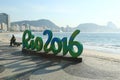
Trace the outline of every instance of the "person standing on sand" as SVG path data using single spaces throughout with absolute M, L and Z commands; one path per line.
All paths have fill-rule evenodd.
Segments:
M 14 35 L 12 35 L 12 37 L 10 41 L 10 46 L 12 46 L 12 45 L 13 43 L 13 46 L 16 41 L 16 39 Z

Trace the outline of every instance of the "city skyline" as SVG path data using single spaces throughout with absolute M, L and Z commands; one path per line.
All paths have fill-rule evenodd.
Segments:
M 107 22 L 112 21 L 114 23 L 120 28 L 120 10 L 119 12 L 120 4 L 119 6 L 120 1 L 118 0 L 99 0 L 101 1 L 95 0 L 60 0 L 61 1 L 55 0 L 30 0 L 32 1 L 26 0 L 18 0 L 20 1 L 14 0 L 9 0 L 11 1 L 5 0 L 1 0 L 0 7 L 0 9 L 1 13 L 5 13 L 9 14 L 12 22 L 16 21 L 27 20 L 33 20 L 44 19 L 48 19 L 52 21 L 57 25 L 61 27 L 65 27 L 67 25 L 71 26 L 69 27 L 74 27 L 82 23 L 95 23 L 101 25 L 107 25 Z

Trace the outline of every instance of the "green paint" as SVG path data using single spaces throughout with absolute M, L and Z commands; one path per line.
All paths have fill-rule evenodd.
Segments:
M 41 37 L 36 37 L 35 42 L 35 47 L 37 51 L 43 50 L 42 49 L 43 45 L 43 41 Z
M 53 38 L 51 42 L 52 52 L 55 54 L 57 54 L 61 51 L 62 47 L 62 43 L 60 39 L 58 38 Z M 56 49 L 55 41 L 57 43 L 58 49 Z
M 43 35 L 48 35 L 48 37 L 47 41 L 43 44 L 43 41 L 41 37 L 36 37 L 35 39 L 34 35 L 32 35 L 31 31 L 27 30 L 23 33 L 22 41 L 23 43 L 23 48 L 29 49 L 37 51 L 41 51 L 42 49 L 43 48 L 46 53 L 50 52 L 51 50 L 55 55 L 61 52 L 62 49 L 63 55 L 65 55 L 69 52 L 71 56 L 75 58 L 79 56 L 79 54 L 80 56 L 83 50 L 83 46 L 80 42 L 76 41 L 74 41 L 75 37 L 81 32 L 78 30 L 74 31 L 71 36 L 69 40 L 69 42 L 67 42 L 67 37 L 62 38 L 62 39 L 55 37 L 53 39 L 53 35 L 52 31 L 48 30 L 45 30 L 43 33 Z M 77 52 L 75 51 L 73 47 L 76 46 L 77 50 Z
M 52 31 L 48 30 L 45 30 L 43 33 L 43 35 L 48 35 L 48 38 L 44 45 L 44 51 L 48 53 L 49 52 L 51 51 L 51 45 L 48 49 L 48 47 L 51 41 L 52 37 L 53 36 Z
M 77 57 L 82 53 L 83 49 L 83 45 L 77 41 L 74 41 L 75 37 L 78 35 L 80 31 L 79 30 L 75 30 L 77 31 L 74 31 L 70 38 L 69 43 L 69 53 L 70 53 L 72 57 Z M 76 53 L 75 50 L 73 48 L 73 46 L 75 46 L 79 49 L 78 50 Z

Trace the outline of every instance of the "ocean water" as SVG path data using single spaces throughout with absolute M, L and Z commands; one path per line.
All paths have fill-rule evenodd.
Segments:
M 81 42 L 82 43 L 84 48 L 87 49 L 96 50 L 105 52 L 112 53 L 120 54 L 120 33 L 80 33 L 75 37 L 75 41 Z M 53 38 L 55 37 L 59 37 L 61 40 L 63 37 L 67 37 L 69 42 L 69 39 L 72 33 L 70 32 L 54 32 L 53 34 Z M 44 42 L 47 40 L 48 36 L 49 35 L 43 35 L 43 33 L 41 32 L 34 32 L 32 33 L 36 36 L 39 36 L 43 38 Z

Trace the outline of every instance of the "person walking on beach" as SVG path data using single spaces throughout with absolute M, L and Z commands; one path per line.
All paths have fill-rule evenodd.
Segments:
M 14 35 L 12 35 L 12 37 L 10 41 L 10 46 L 14 45 L 14 44 L 16 41 L 16 39 Z

